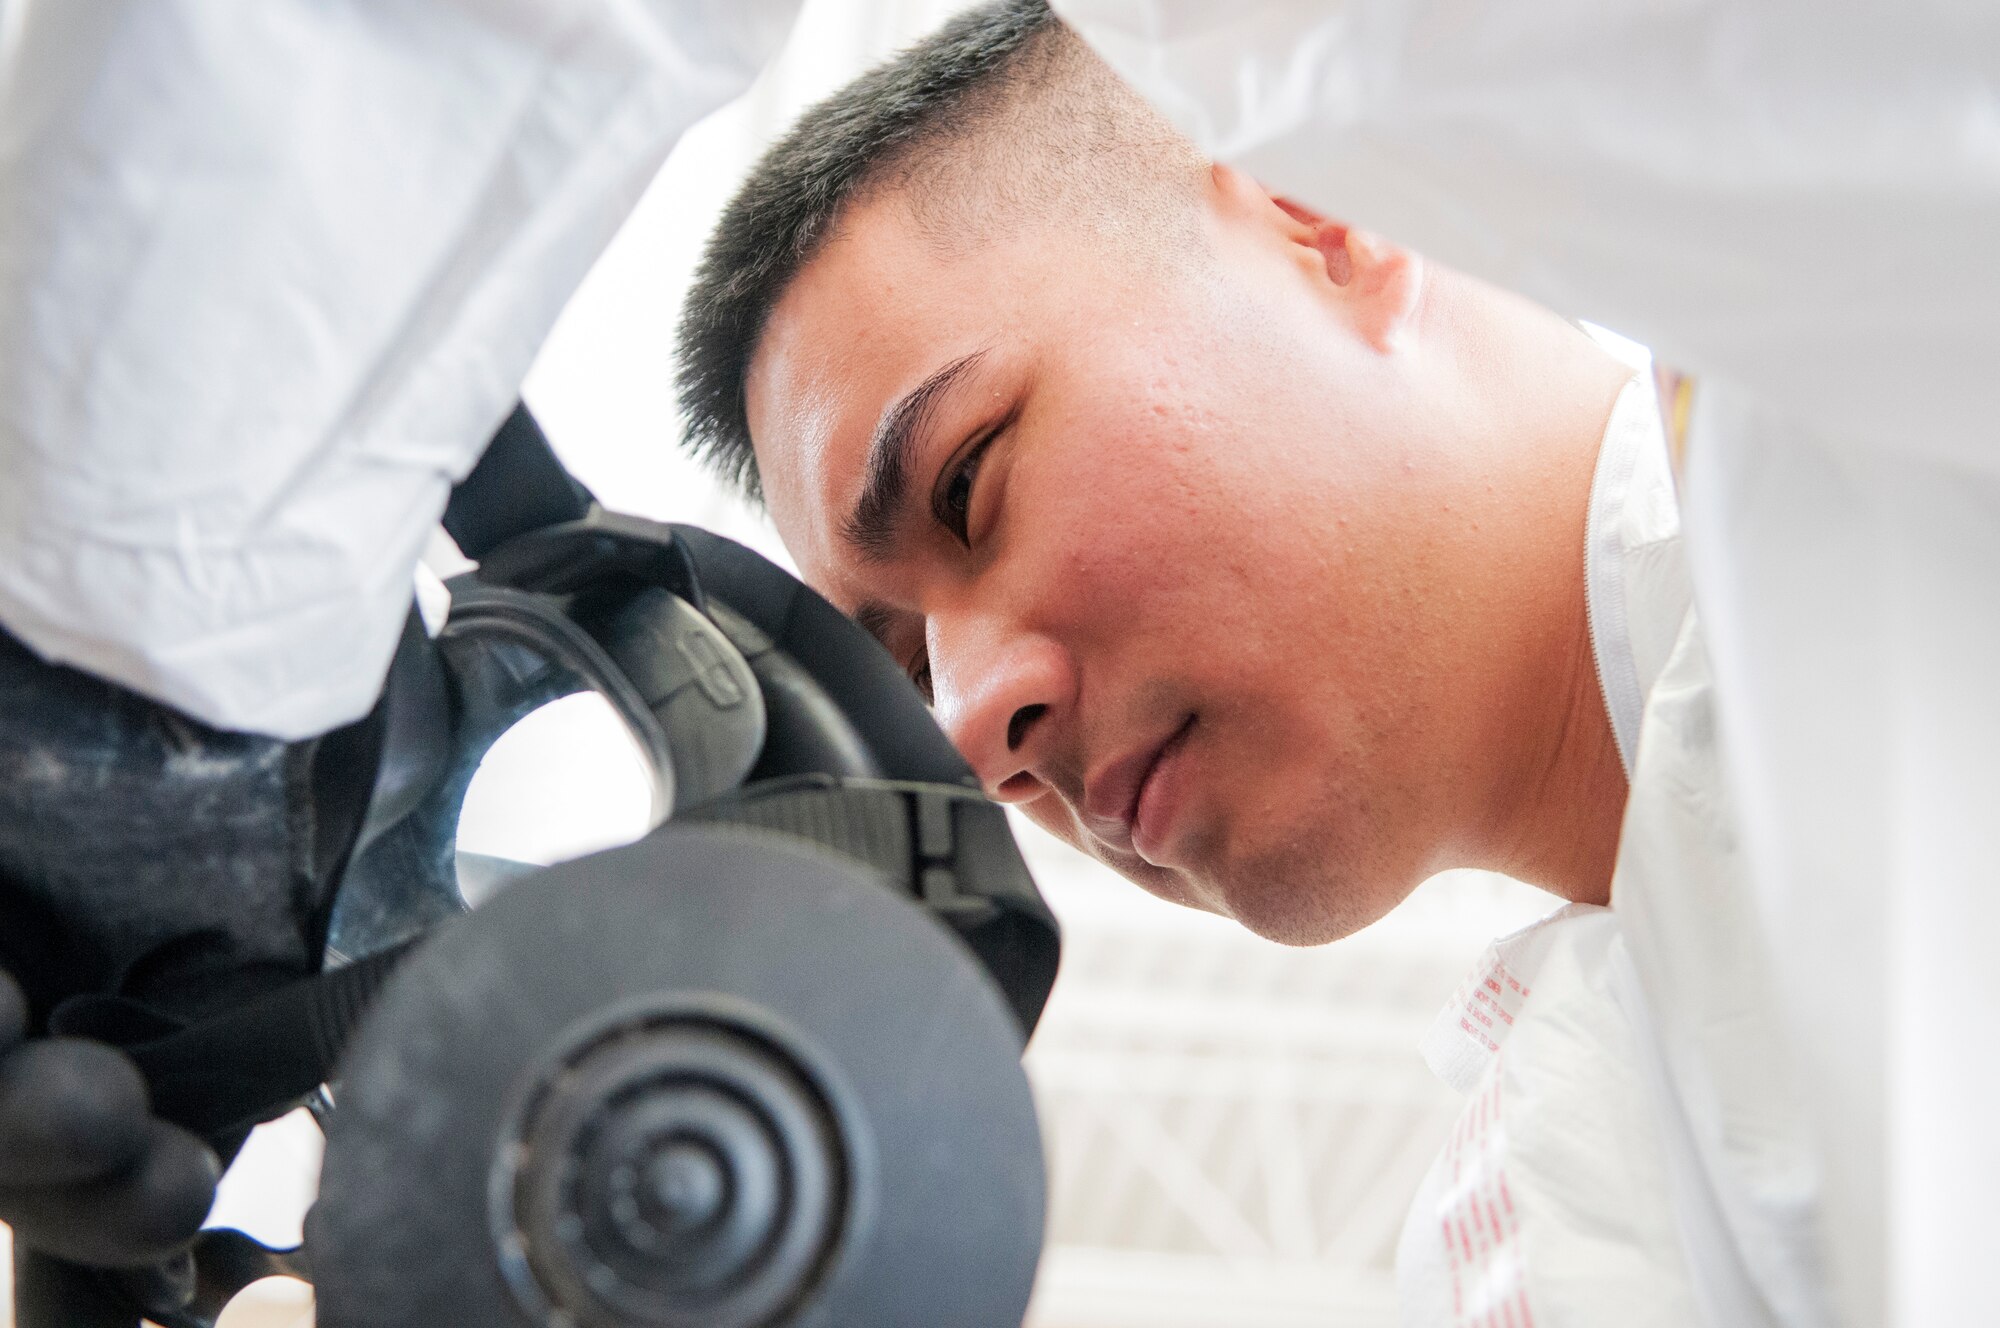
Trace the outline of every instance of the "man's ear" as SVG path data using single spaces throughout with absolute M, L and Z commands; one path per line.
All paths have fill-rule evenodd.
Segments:
M 1383 352 L 1394 350 L 1412 328 L 1419 306 L 1423 275 L 1421 257 L 1377 234 L 1324 215 L 1294 200 L 1273 194 L 1273 202 L 1304 231 L 1301 242 L 1309 244 L 1319 253 L 1328 280 L 1344 293 L 1352 321 L 1366 342 Z
M 1385 353 L 1396 348 L 1414 326 L 1423 284 L 1422 260 L 1418 255 L 1379 236 L 1323 214 L 1295 200 L 1274 193 L 1234 168 L 1219 164 L 1214 167 L 1217 188 L 1246 201 L 1260 200 L 1264 209 L 1276 208 L 1287 240 L 1313 252 L 1315 275 L 1322 275 L 1344 307 L 1345 315 L 1366 343 Z

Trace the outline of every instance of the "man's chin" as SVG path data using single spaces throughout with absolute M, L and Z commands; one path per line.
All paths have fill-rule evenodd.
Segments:
M 1224 882 L 1216 891 L 1219 906 L 1214 910 L 1231 918 L 1259 937 L 1287 946 L 1308 947 L 1323 945 L 1348 937 L 1385 916 L 1403 896 L 1392 891 L 1353 888 L 1353 883 L 1306 879 L 1294 875 L 1248 873 Z
M 1154 866 L 1131 854 L 1110 854 L 1099 851 L 1096 856 L 1146 892 L 1170 903 L 1231 919 L 1262 938 L 1292 947 L 1313 947 L 1345 938 L 1380 919 L 1413 890 L 1415 882 L 1401 890 L 1356 887 L 1359 877 L 1334 879 L 1299 870 L 1295 863 L 1230 864 L 1219 869 L 1173 869 Z

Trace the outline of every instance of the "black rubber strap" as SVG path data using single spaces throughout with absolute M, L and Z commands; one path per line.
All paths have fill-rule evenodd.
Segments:
M 507 540 L 530 531 L 585 517 L 595 503 L 591 493 L 562 466 L 539 425 L 523 403 L 517 405 L 493 437 L 474 469 L 453 490 L 441 522 L 466 556 L 477 561 Z
M 331 1078 L 338 1058 L 379 988 L 410 948 L 405 946 L 288 984 L 221 1016 L 176 1029 L 141 1005 L 116 997 L 79 997 L 57 1008 L 51 1029 L 64 1035 L 93 1038 L 119 1047 L 137 1063 L 148 1083 L 155 1113 L 206 1138 L 221 1137 L 281 1114 Z

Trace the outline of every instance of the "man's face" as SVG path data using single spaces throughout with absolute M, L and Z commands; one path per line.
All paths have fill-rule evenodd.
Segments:
M 775 309 L 748 376 L 749 418 L 771 511 L 806 580 L 869 627 L 933 692 L 936 715 L 991 791 L 1157 895 L 1232 916 L 1277 940 L 1329 940 L 1376 919 L 1448 858 L 1480 784 L 1471 769 L 1501 723 L 1478 688 L 1479 519 L 1494 486 L 1463 456 L 1467 397 L 1422 355 L 1420 278 L 1410 271 L 1339 270 L 1301 224 L 1241 178 L 1220 171 L 1198 210 L 1196 252 L 1151 253 L 1143 230 L 1118 237 L 1052 220 L 1003 225 L 961 242 L 922 230 L 893 195 L 860 203 Z

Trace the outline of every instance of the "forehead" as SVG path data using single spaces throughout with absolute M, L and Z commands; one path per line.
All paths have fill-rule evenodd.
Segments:
M 942 243 L 919 226 L 904 206 L 890 198 L 864 201 L 844 216 L 838 232 L 801 271 L 772 311 L 746 375 L 746 410 L 770 512 L 806 579 L 840 602 L 847 602 L 840 568 L 853 560 L 839 528 L 858 495 L 870 438 L 884 410 L 946 364 L 990 345 L 1003 328 L 1020 325 L 1020 292 L 992 279 L 1010 265 L 985 245 Z

